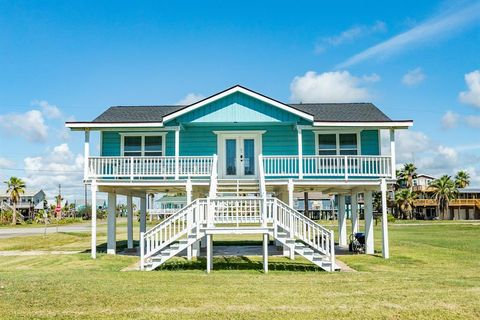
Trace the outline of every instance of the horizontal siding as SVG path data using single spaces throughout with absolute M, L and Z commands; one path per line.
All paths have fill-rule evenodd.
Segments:
M 379 130 L 363 130 L 360 135 L 361 139 L 361 149 L 362 155 L 380 155 L 379 136 Z
M 102 134 L 101 152 L 101 156 L 120 156 L 120 155 L 121 145 L 120 147 L 121 141 L 120 135 L 118 132 L 108 131 L 103 131 Z

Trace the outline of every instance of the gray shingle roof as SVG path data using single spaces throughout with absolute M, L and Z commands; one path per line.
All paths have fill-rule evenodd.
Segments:
M 306 103 L 304 104 L 289 104 L 289 106 L 314 116 L 315 121 L 363 122 L 368 121 L 383 121 L 387 122 L 392 120 L 381 111 L 377 107 L 371 103 Z M 164 105 L 162 106 L 119 106 L 111 107 L 104 112 L 92 121 L 99 123 L 132 122 L 161 122 L 165 116 L 186 107 L 181 105 Z
M 304 104 L 288 104 L 291 106 L 314 116 L 315 121 L 342 121 L 346 122 L 381 121 L 393 121 L 387 116 L 372 103 L 306 103 Z

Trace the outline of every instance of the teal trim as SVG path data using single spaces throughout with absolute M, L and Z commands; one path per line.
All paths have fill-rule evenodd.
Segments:
M 300 122 L 301 118 L 291 113 L 239 92 L 235 92 L 227 96 L 212 102 L 189 112 L 177 118 L 175 122 L 182 123 L 212 123 L 227 122 L 246 123 L 269 122 L 292 123 L 296 123 Z
M 362 155 L 380 155 L 379 136 L 379 130 L 363 130 L 360 135 L 361 143 L 361 151 Z

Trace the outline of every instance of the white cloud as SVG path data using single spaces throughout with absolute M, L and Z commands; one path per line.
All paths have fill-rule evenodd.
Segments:
M 458 31 L 463 27 L 480 21 L 480 2 L 474 3 L 459 9 L 445 11 L 441 14 L 423 22 L 407 31 L 397 35 L 387 40 L 369 48 L 355 55 L 338 65 L 338 68 L 345 68 L 375 57 L 384 57 L 390 54 L 397 52 L 406 48 L 411 48 L 416 45 L 422 45 L 433 41 Z
M 63 116 L 59 108 L 55 105 L 53 105 L 44 100 L 35 100 L 32 102 L 32 106 L 40 107 L 43 115 L 47 118 L 50 119 L 59 119 Z
M 179 105 L 189 105 L 199 101 L 205 98 L 202 94 L 189 93 L 183 98 L 181 100 L 176 103 Z
M 368 82 L 377 82 L 381 80 L 380 76 L 378 74 L 374 73 L 373 73 L 369 75 L 365 75 L 361 78 L 365 81 Z
M 425 133 L 411 130 L 396 130 L 396 145 L 397 169 L 401 168 L 404 163 L 413 162 L 417 168 L 417 172 L 428 174 L 438 177 L 445 174 L 454 175 L 458 170 L 465 169 L 471 174 L 472 186 L 480 186 L 480 155 L 477 153 L 480 148 L 479 144 L 447 146 L 432 141 Z M 385 129 L 382 133 L 382 154 L 390 155 L 389 144 L 389 134 Z
M 480 70 L 476 70 L 465 75 L 465 81 L 468 87 L 468 91 L 460 92 L 459 97 L 460 101 L 464 103 L 473 105 L 480 108 Z
M 48 128 L 40 111 L 36 110 L 32 110 L 27 112 L 19 114 L 20 113 L 12 113 L 4 115 L 0 115 L 0 128 L 6 135 L 14 137 L 15 136 L 22 136 L 31 142 L 42 142 L 46 141 L 48 134 Z
M 396 133 L 396 147 L 397 163 L 402 163 L 414 161 L 417 154 L 427 151 L 430 147 L 430 139 L 425 133 L 417 131 L 409 130 L 397 130 Z
M 371 78 L 369 81 L 352 75 L 347 71 L 343 71 L 327 72 L 319 74 L 313 71 L 308 71 L 302 76 L 296 76 L 292 81 L 290 87 L 292 101 L 307 102 L 357 102 L 367 100 L 371 98 L 369 91 L 361 84 L 368 82 L 372 82 Z M 378 75 L 373 80 L 378 81 Z
M 14 162 L 6 158 L 4 158 L 0 157 L 0 169 L 5 169 L 12 168 L 14 166 Z
M 465 120 L 467 124 L 467 125 L 473 128 L 480 128 L 480 116 L 477 116 L 471 115 L 466 117 L 465 116 Z
M 343 31 L 339 34 L 334 36 L 326 37 L 322 38 L 319 42 L 316 43 L 315 50 L 316 53 L 320 53 L 326 50 L 326 47 L 331 46 L 338 46 L 347 43 L 351 42 L 359 38 L 363 37 L 367 35 L 381 32 L 385 32 L 387 28 L 385 23 L 381 21 L 376 21 L 373 25 L 369 26 L 361 25 L 354 26 L 348 29 Z
M 456 113 L 451 111 L 447 111 L 443 116 L 441 122 L 442 120 L 442 127 L 446 129 L 450 129 L 456 127 L 460 118 L 460 116 Z
M 402 83 L 408 86 L 414 86 L 422 82 L 426 77 L 421 68 L 417 66 L 417 68 L 408 71 L 402 78 Z
M 67 199 L 73 199 L 82 194 L 83 186 L 83 156 L 80 154 L 75 155 L 70 149 L 68 144 L 64 143 L 54 147 L 51 151 L 42 156 L 28 157 L 24 158 L 25 181 L 29 189 L 42 189 L 48 194 L 52 196 L 58 192 L 58 185 L 62 186 L 62 195 Z

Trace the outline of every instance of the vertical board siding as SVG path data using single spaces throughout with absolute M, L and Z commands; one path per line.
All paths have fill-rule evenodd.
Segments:
M 362 155 L 380 155 L 379 136 L 379 130 L 363 130 L 360 135 L 361 139 L 361 151 Z
M 239 92 L 236 92 L 183 115 L 176 119 L 179 123 L 208 123 L 235 122 L 250 123 L 260 122 L 297 123 L 300 119 L 298 116 L 244 94 Z
M 101 156 L 120 156 L 121 146 L 121 140 L 120 135 L 118 132 L 108 131 L 103 131 L 102 136 L 101 134 L 102 139 L 102 143 L 101 144 L 102 148 L 101 152 Z

